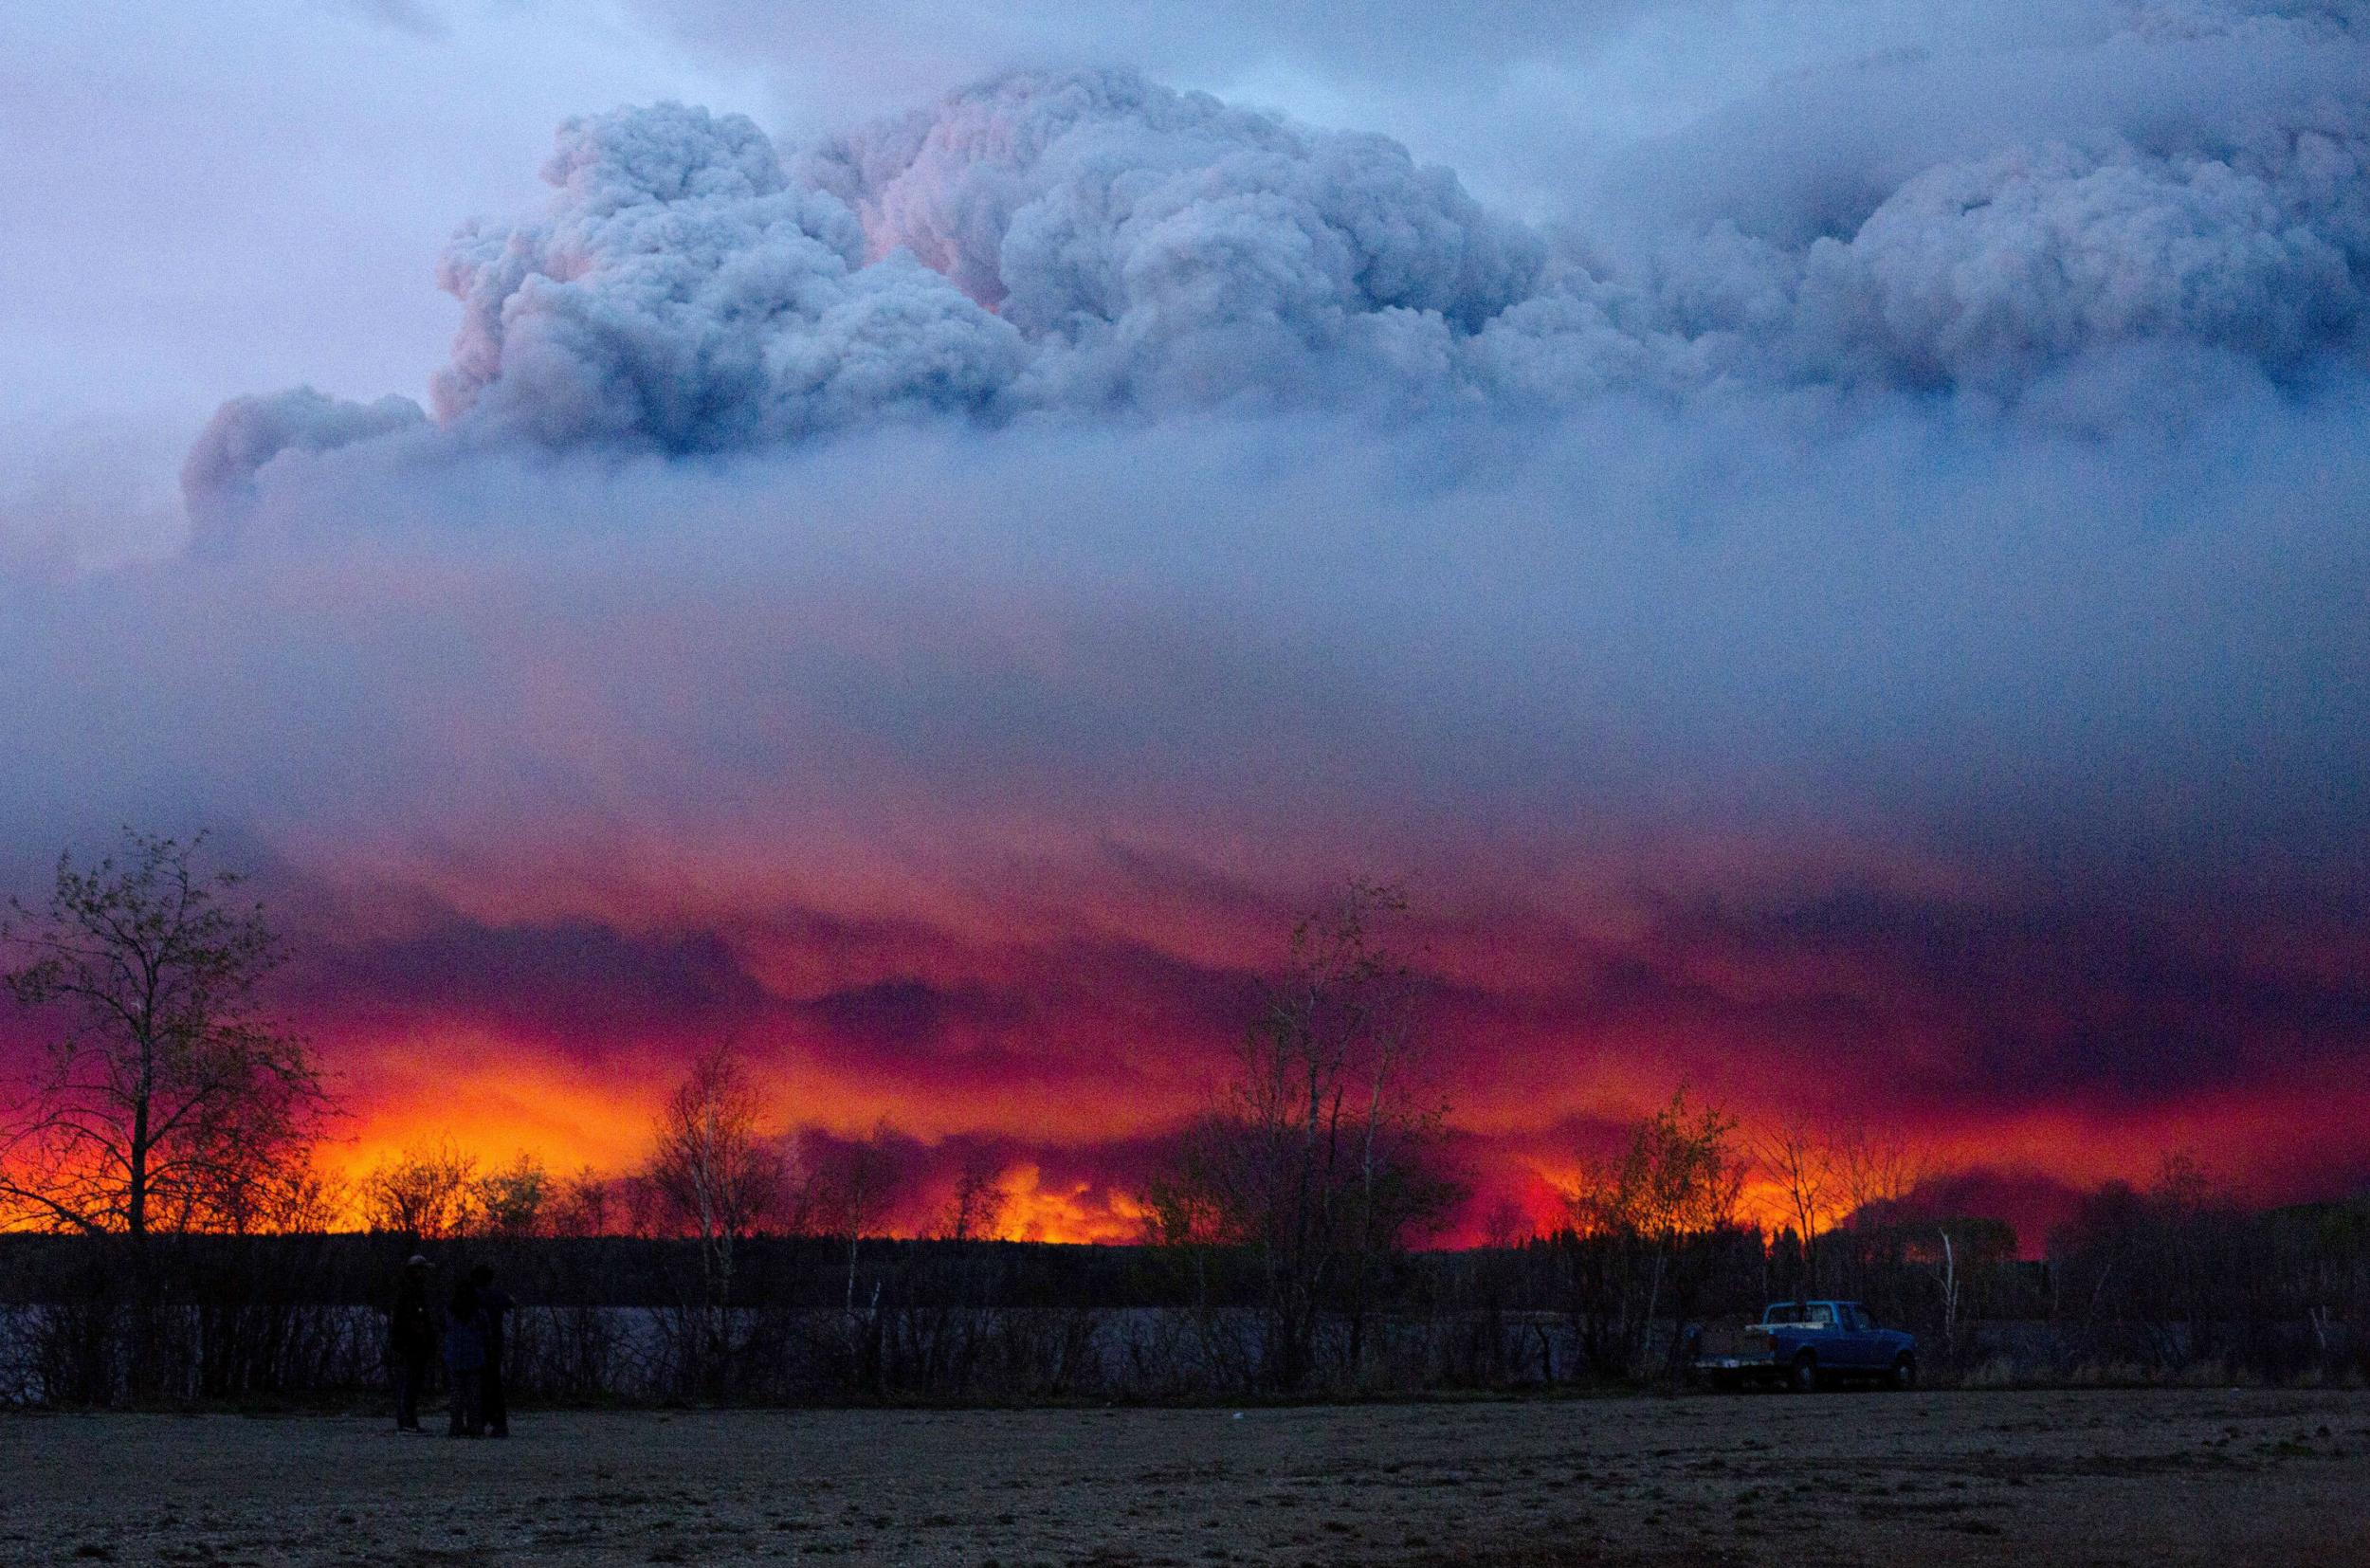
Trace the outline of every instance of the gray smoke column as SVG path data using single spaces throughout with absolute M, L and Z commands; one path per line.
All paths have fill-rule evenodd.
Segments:
M 1537 289 L 1546 255 L 1537 235 L 1484 210 L 1447 170 L 1419 168 L 1401 146 L 1380 136 L 1322 133 L 1111 72 L 1009 77 L 954 96 L 933 108 L 833 140 L 799 160 L 801 177 L 843 198 L 862 215 L 871 255 L 909 251 L 1019 328 L 1039 351 L 1028 395 L 1045 404 L 1203 403 L 1251 391 L 1314 394 L 1340 390 L 1318 362 L 1350 358 L 1431 379 L 1440 356 Z
M 863 235 L 846 206 L 827 194 L 787 185 L 772 143 L 746 119 L 667 105 L 569 121 L 543 176 L 558 190 L 550 213 L 534 224 L 469 227 L 447 251 L 439 279 L 465 309 L 453 363 L 435 384 L 439 417 L 547 444 L 627 439 L 679 452 L 774 443 L 905 408 L 975 410 L 993 398 L 1022 361 L 1018 336 L 906 256 L 863 264 Z
M 1116 72 L 1011 74 L 785 156 L 746 119 L 668 104 L 569 121 L 543 173 L 556 191 L 539 216 L 464 228 L 441 267 L 465 314 L 450 366 L 435 381 L 436 419 L 461 447 L 586 448 L 678 454 L 760 450 L 862 425 L 948 417 L 994 426 L 1030 415 L 1140 421 L 1204 410 L 1473 410 L 1554 419 L 1604 395 L 1685 401 L 1809 389 L 1970 397 L 1978 409 L 2113 427 L 2238 380 L 2295 386 L 2361 358 L 2370 309 L 2370 70 L 2355 7 L 2203 4 L 2128 7 L 2110 32 L 2050 51 L 1865 64 L 1818 83 L 1819 113 L 1911 115 L 1887 95 L 1984 98 L 1981 71 L 2002 83 L 1973 130 L 1901 137 L 1923 163 L 1809 147 L 1768 190 L 1726 191 L 1730 211 L 1673 198 L 1667 223 L 1596 235 L 1583 222 L 1547 234 L 1486 210 L 1454 178 L 1382 137 L 1317 130 Z M 314 453 L 412 426 L 409 404 L 338 405 L 307 392 L 233 402 L 201 439 L 185 479 L 193 510 L 226 517 L 252 499 L 251 476 L 283 448 Z M 1748 116 L 1715 121 L 1664 155 L 1704 167 L 1748 166 L 1774 125 Z M 2085 106 L 2083 73 L 2121 85 Z M 1665 165 L 1673 191 L 1699 174 Z
M 2056 143 L 1937 168 L 1918 176 L 1877 210 L 1849 242 L 1822 238 L 1806 256 L 1800 331 L 1807 355 L 1844 373 L 1860 357 L 1919 385 L 1971 384 L 2012 394 L 2035 369 L 2106 344 L 2184 340 L 2272 371 L 2294 369 L 2343 340 L 2364 317 L 2364 266 L 2370 266 L 2370 172 L 2360 105 L 2330 106 L 2314 124 L 2261 123 L 2245 141 L 2158 153 L 2119 141 L 2093 148 Z
M 367 404 L 333 398 L 307 385 L 276 393 L 235 397 L 225 403 L 201 432 L 183 464 L 180 479 L 192 527 L 192 541 L 200 550 L 228 544 L 235 534 L 242 515 L 258 500 L 254 481 L 258 470 L 283 451 L 316 453 L 379 437 L 427 428 L 428 417 L 413 400 L 392 393 Z

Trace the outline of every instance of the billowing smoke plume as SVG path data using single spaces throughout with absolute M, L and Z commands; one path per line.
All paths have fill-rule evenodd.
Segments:
M 1012 376 L 1023 357 L 1017 335 L 905 256 L 864 265 L 863 236 L 848 208 L 829 195 L 787 185 L 773 146 L 747 119 L 665 105 L 568 122 L 542 174 L 559 191 L 549 216 L 531 225 L 468 228 L 447 253 L 440 279 L 465 309 L 453 364 L 435 386 L 440 416 L 549 444 L 630 440 L 675 451 L 755 447 L 913 408 L 980 408 Z
M 1692 396 L 1718 388 L 1825 384 L 1976 393 L 2008 407 L 2078 361 L 2296 379 L 2331 356 L 2357 356 L 2370 287 L 2370 75 L 2352 7 L 2139 6 L 2079 59 L 2112 79 L 2236 72 L 2249 90 L 2196 95 L 2180 114 L 2134 88 L 2106 95 L 2090 121 L 2053 103 L 2034 134 L 1882 176 L 1867 168 L 1796 192 L 1794 214 L 1706 214 L 1617 243 L 1543 234 L 1483 209 L 1447 170 L 1422 167 L 1387 137 L 1318 131 L 1117 73 L 1014 74 L 784 157 L 750 120 L 669 105 L 570 121 L 544 173 L 556 194 L 538 219 L 468 227 L 447 251 L 441 281 L 465 307 L 453 360 L 434 387 L 438 420 L 467 441 L 696 452 L 761 448 L 835 428 L 934 412 L 1001 422 L 1032 411 L 1145 413 L 1218 405 L 1431 408 L 1481 401 L 1548 412 L 1602 392 Z M 350 410 L 302 392 L 228 405 L 188 469 L 192 503 L 219 510 L 278 449 L 318 450 L 410 423 L 400 402 Z
M 1878 209 L 1848 243 L 1822 239 L 1806 255 L 1799 332 L 1827 338 L 1828 364 L 1845 374 L 1860 356 L 1920 385 L 1970 384 L 2011 394 L 2041 366 L 2105 345 L 2187 341 L 2274 372 L 2297 367 L 2344 342 L 2362 319 L 2370 263 L 2370 145 L 2361 106 L 2330 107 L 2316 124 L 2258 125 L 2250 142 L 2154 153 L 2123 142 L 2097 149 L 2053 144 L 1937 168 L 1918 176 Z
M 801 177 L 843 198 L 861 214 L 872 255 L 908 250 L 1022 330 L 1039 356 L 1021 396 L 1036 404 L 1208 402 L 1249 392 L 1287 396 L 1337 390 L 1322 362 L 1337 356 L 1428 381 L 1439 375 L 1454 341 L 1471 337 L 1539 287 L 1545 249 L 1536 236 L 1480 209 L 1447 170 L 1418 168 L 1403 148 L 1381 137 L 1325 134 L 1114 73 L 1073 77 L 1016 76 L 954 96 L 936 108 L 843 137 L 800 159 Z
M 253 482 L 258 469 L 283 451 L 319 452 L 372 439 L 427 428 L 428 418 L 412 399 L 391 393 L 369 405 L 330 397 L 308 386 L 272 394 L 244 395 L 226 402 L 203 429 L 184 462 L 181 478 L 196 544 L 202 548 L 221 543 L 235 532 L 242 511 L 257 499 Z

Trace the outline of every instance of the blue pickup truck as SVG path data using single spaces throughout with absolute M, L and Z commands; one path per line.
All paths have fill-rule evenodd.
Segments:
M 1769 1304 L 1760 1321 L 1735 1328 L 1707 1327 L 1694 1345 L 1689 1364 L 1696 1377 L 1717 1388 L 1735 1388 L 1750 1381 L 1778 1381 L 1788 1388 L 1808 1393 L 1827 1382 L 1858 1377 L 1903 1390 L 1916 1386 L 1916 1340 L 1910 1333 L 1877 1327 L 1856 1303 L 1838 1301 L 1795 1301 Z

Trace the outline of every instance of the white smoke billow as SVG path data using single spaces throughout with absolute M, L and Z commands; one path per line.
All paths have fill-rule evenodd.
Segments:
M 1112 73 L 1058 77 L 1019 75 L 959 94 L 930 110 L 836 139 L 800 159 L 801 177 L 845 199 L 862 217 L 872 254 L 908 250 L 1023 331 L 1037 356 L 1020 396 L 1042 405 L 1200 402 L 1260 389 L 1306 393 L 1322 382 L 1313 362 L 1334 355 L 1406 363 L 1410 352 L 1440 354 L 1537 290 L 1545 257 L 1538 237 L 1480 209 L 1446 170 L 1418 168 L 1404 149 L 1380 137 L 1320 133 Z
M 1807 255 L 1804 301 L 1809 326 L 1823 327 L 1838 362 L 1860 355 L 1918 384 L 1974 384 L 2011 393 L 2034 369 L 2107 343 L 2187 340 L 2276 371 L 2344 346 L 2361 319 L 2370 249 L 2370 149 L 2358 118 L 2324 128 L 2280 127 L 2266 147 L 2152 156 L 2124 146 L 2095 154 L 2059 144 L 1928 171 L 1883 205 L 1848 244 L 1823 239 Z
M 427 428 L 428 419 L 416 402 L 393 393 L 368 404 L 332 398 L 308 386 L 272 394 L 238 396 L 225 403 L 203 429 L 184 461 L 180 479 L 198 543 L 215 542 L 235 528 L 238 514 L 255 500 L 253 479 L 259 469 L 283 451 L 320 452 L 372 439 Z
M 2051 104 L 2042 133 L 1921 167 L 1884 191 L 1801 191 L 1799 216 L 1705 222 L 1600 244 L 1582 226 L 1555 239 L 1486 208 L 1386 137 L 1315 130 L 1119 73 L 1014 74 L 785 156 L 745 118 L 667 105 L 570 121 L 544 173 L 556 193 L 534 220 L 468 226 L 448 249 L 440 279 L 465 309 L 452 361 L 433 388 L 437 422 L 462 442 L 694 453 L 762 449 L 837 428 L 931 414 L 1000 422 L 1035 412 L 1146 417 L 1207 407 L 1497 407 L 1537 416 L 1606 392 L 1685 397 L 1721 389 L 1805 386 L 1974 394 L 2006 407 L 2087 358 L 2143 358 L 2293 382 L 2360 360 L 2370 273 L 2370 73 L 2355 7 L 2199 4 L 2135 6 L 2081 63 L 2177 81 L 2202 47 L 2247 90 L 2105 106 L 2086 129 L 2075 105 Z M 193 507 L 221 512 L 281 448 L 316 451 L 414 424 L 400 404 L 353 410 L 301 393 L 233 402 L 201 440 L 185 477 Z
M 1017 335 L 906 257 L 865 265 L 863 234 L 846 206 L 829 195 L 787 184 L 773 146 L 747 119 L 665 105 L 568 122 L 543 175 L 559 191 L 550 214 L 538 223 L 466 228 L 447 253 L 440 281 L 465 306 L 453 364 L 436 382 L 437 412 L 448 424 L 477 422 L 543 443 L 638 439 L 672 451 L 774 443 L 911 405 L 960 409 L 983 405 L 1022 361 Z

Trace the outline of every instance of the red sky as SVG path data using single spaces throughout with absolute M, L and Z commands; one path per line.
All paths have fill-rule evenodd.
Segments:
M 780 1129 L 852 1138 L 893 1123 L 916 1180 L 901 1223 L 925 1224 L 963 1159 L 985 1152 L 1004 1170 L 1014 1232 L 1089 1241 L 1133 1234 L 1132 1193 L 1163 1134 L 1208 1101 L 1302 900 L 1321 897 L 1322 884 L 1278 886 L 1114 854 L 1069 876 L 907 887 L 789 871 L 667 898 L 630 875 L 606 888 L 497 881 L 483 897 L 463 877 L 400 897 L 315 881 L 288 903 L 301 922 L 285 1003 L 319 1044 L 353 1114 L 332 1160 L 356 1173 L 405 1144 L 447 1136 L 492 1160 L 523 1149 L 557 1167 L 623 1168 L 638 1158 L 656 1103 L 695 1050 L 730 1039 L 757 1072 Z M 2370 1174 L 2360 1128 L 2370 1119 L 2360 1024 L 2370 990 L 2341 955 L 2063 898 L 2009 903 L 1995 889 L 1880 887 L 1859 869 L 1810 886 L 1732 873 L 1729 892 L 1583 897 L 1575 883 L 1540 877 L 1522 897 L 1414 882 L 1417 910 L 1400 935 L 1428 973 L 1427 1036 L 1476 1195 L 1448 1239 L 1473 1239 L 1502 1203 L 1551 1222 L 1556 1184 L 1682 1084 L 1762 1128 L 1796 1114 L 1898 1134 L 1967 1201 L 2008 1215 L 2034 1251 L 2071 1191 L 2114 1178 L 2145 1181 L 2165 1154 L 2191 1152 L 2249 1195 L 2273 1201 L 2347 1191 Z

